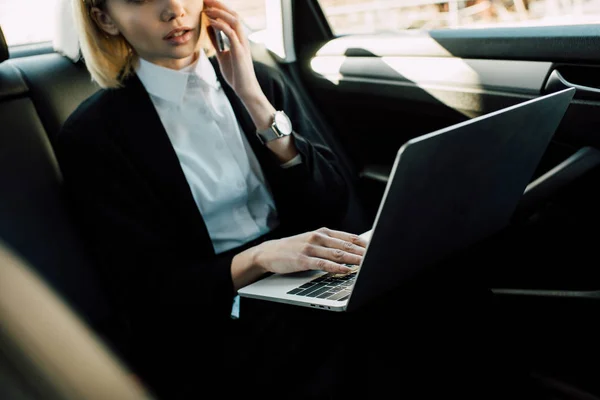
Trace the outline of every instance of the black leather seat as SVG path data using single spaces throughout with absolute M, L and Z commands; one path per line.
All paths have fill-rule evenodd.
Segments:
M 29 264 L 33 266 L 48 283 L 57 290 L 88 324 L 108 341 L 113 342 L 117 331 L 116 314 L 111 308 L 83 246 L 63 195 L 61 174 L 49 139 L 55 137 L 62 123 L 81 101 L 99 88 L 92 82 L 85 68 L 58 54 L 48 54 L 7 61 L 8 49 L 0 29 L 0 239 Z
M 7 62 L 19 70 L 25 81 L 29 90 L 28 96 L 32 101 L 49 138 L 53 141 L 64 122 L 81 102 L 100 89 L 92 80 L 83 62 L 74 63 L 68 58 L 57 53 L 51 53 L 14 59 Z

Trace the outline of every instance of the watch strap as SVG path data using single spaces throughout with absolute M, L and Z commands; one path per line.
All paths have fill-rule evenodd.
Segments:
M 256 133 L 259 138 L 263 144 L 282 137 L 286 136 L 287 134 L 280 131 L 277 126 L 276 117 L 278 113 L 282 113 L 285 115 L 282 111 L 276 111 L 272 116 L 271 123 L 269 127 L 263 130 L 257 130 Z
M 263 144 L 264 144 L 272 140 L 278 139 L 280 137 L 277 133 L 273 124 L 267 128 L 263 130 L 257 131 L 257 135 Z

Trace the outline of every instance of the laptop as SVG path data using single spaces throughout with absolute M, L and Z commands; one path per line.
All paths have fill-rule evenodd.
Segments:
M 286 274 L 272 274 L 239 290 L 239 296 L 332 311 L 351 311 L 405 282 L 421 270 L 427 268 L 499 231 L 507 226 L 551 139 L 563 117 L 574 95 L 575 89 L 571 88 L 546 95 L 409 140 L 399 149 L 372 228 L 363 234 L 369 241 L 360 266 L 353 272 L 342 276 L 318 271 L 308 271 Z

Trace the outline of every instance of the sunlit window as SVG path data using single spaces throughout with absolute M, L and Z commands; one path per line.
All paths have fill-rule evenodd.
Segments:
M 266 0 L 222 0 L 227 4 L 241 16 L 246 26 L 252 31 L 259 31 L 266 28 Z
M 54 34 L 55 22 L 55 13 L 58 0 L 0 0 L 0 27 L 9 46 L 32 43 L 43 42 L 51 40 Z
M 464 1 L 452 0 L 448 1 L 436 0 L 319 0 L 322 7 L 332 28 L 337 35 L 375 33 L 392 33 L 408 29 L 478 28 L 489 27 L 506 27 L 548 25 L 564 25 L 594 23 L 600 23 L 600 0 L 470 0 Z
M 57 6 L 61 0 L 0 0 L 0 25 L 9 46 L 52 41 L 55 30 Z M 252 32 L 262 30 L 266 27 L 265 10 L 265 0 L 223 0 L 240 14 L 246 25 Z

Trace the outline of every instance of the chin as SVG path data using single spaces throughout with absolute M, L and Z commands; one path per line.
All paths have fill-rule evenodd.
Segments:
M 179 60 L 184 59 L 190 57 L 191 57 L 194 55 L 195 51 L 191 50 L 191 51 L 182 52 L 178 52 L 172 56 L 174 57 L 172 58 L 181 59 Z

